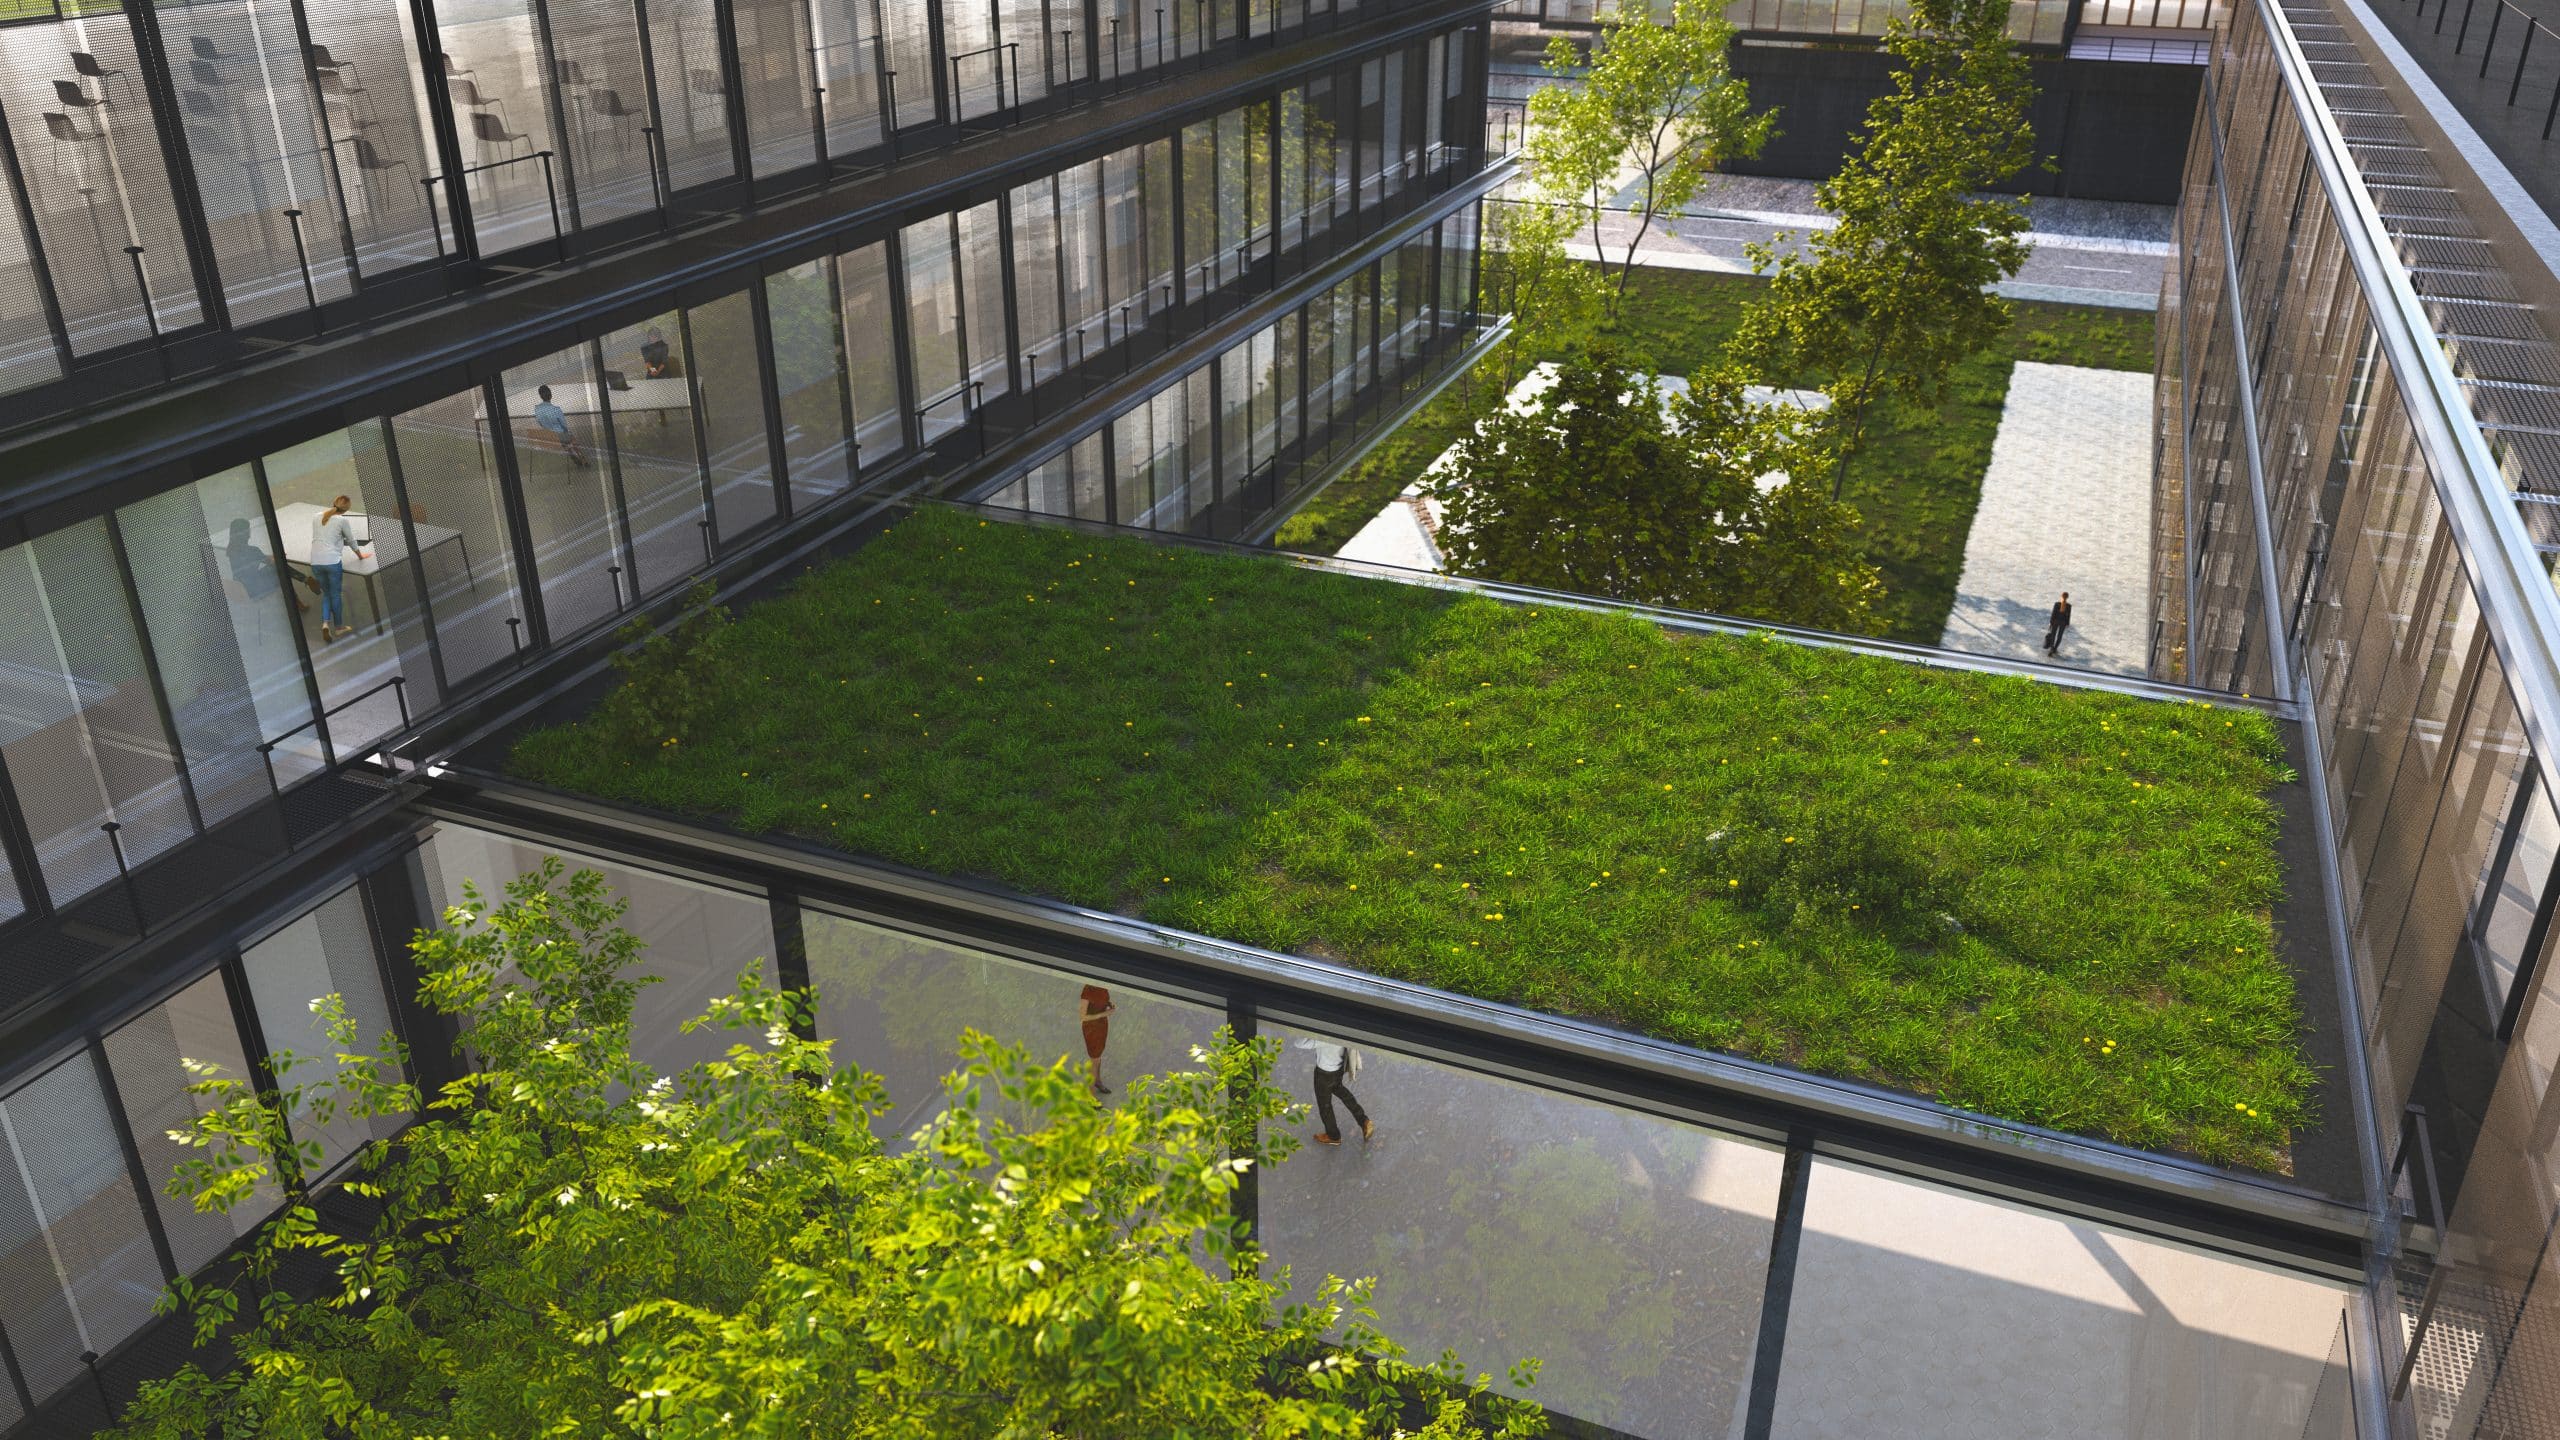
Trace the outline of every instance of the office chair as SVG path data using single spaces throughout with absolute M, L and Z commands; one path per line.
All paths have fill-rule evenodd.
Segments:
M 356 75 L 357 69 L 353 62 L 340 60 L 333 56 L 326 45 L 314 43 L 306 46 L 306 57 L 309 67 L 316 72 L 347 72 L 351 77 Z
M 101 142 L 106 138 L 103 131 L 82 132 L 71 116 L 61 112 L 45 112 L 44 118 L 46 128 L 52 143 L 53 172 L 57 178 L 61 175 L 61 154 L 64 144 L 81 144 Z
M 59 100 L 65 106 L 85 111 L 104 106 L 107 102 L 101 97 L 90 97 L 77 82 L 57 79 L 51 82 Z
M 195 83 L 208 89 L 221 89 L 225 87 L 225 83 L 217 69 L 210 63 L 200 60 L 191 59 L 187 63 L 190 76 Z
M 113 79 L 124 78 L 129 87 L 130 81 L 121 67 L 104 67 L 92 52 L 72 51 L 69 57 L 76 72 L 82 76 L 100 81 L 102 98 L 108 94 L 108 84 Z
M 483 96 L 473 81 L 461 79 L 447 79 L 448 91 L 456 103 L 467 106 L 475 110 L 496 109 L 500 119 L 511 125 L 511 119 L 501 98 Z
M 579 62 L 574 59 L 558 59 L 554 63 L 555 78 L 560 86 L 564 88 L 584 86 L 588 83 Z
M 221 51 L 210 38 L 199 35 L 191 38 L 191 47 L 195 56 L 204 61 L 217 63 L 226 62 L 236 58 Z
M 535 148 L 529 133 L 510 131 L 498 118 L 484 111 L 474 111 L 471 116 L 473 135 L 484 144 L 508 145 L 520 142 L 525 145 L 527 154 L 534 153 Z
M 458 66 L 452 56 L 448 53 L 440 52 L 439 58 L 442 73 L 448 80 L 476 76 L 476 69 Z

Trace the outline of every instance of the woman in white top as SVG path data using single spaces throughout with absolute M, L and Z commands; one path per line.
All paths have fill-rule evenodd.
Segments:
M 352 631 L 353 627 L 344 623 L 344 556 L 352 550 L 358 559 L 370 559 L 369 553 L 361 549 L 349 515 L 350 497 L 340 494 L 314 521 L 309 565 L 320 586 L 322 639 L 327 642 Z

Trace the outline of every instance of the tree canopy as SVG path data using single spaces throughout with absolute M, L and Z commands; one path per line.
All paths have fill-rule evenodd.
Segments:
M 234 1278 L 174 1285 L 167 1301 L 231 1358 L 145 1387 L 121 1433 L 146 1437 L 719 1437 L 1522 1436 L 1544 1429 L 1535 1407 L 1494 1396 L 1449 1360 L 1413 1366 L 1375 1325 L 1365 1283 L 1326 1279 L 1303 1304 L 1232 1219 L 1231 1198 L 1252 1166 L 1286 1158 L 1293 1105 L 1267 1082 L 1275 1048 L 1220 1037 L 1191 1071 L 1132 1080 L 1116 1105 L 1097 1106 L 1080 1074 L 971 1033 L 938 1115 L 905 1144 L 876 1133 L 890 1106 L 880 1084 L 812 1039 L 813 997 L 766 986 L 752 969 L 698 1021 L 736 1034 L 724 1058 L 666 1077 L 632 1058 L 629 1035 L 638 948 L 600 876 L 549 864 L 490 899 L 474 889 L 415 945 L 425 1007 L 453 1019 L 479 1068 L 428 1096 L 406 1080 L 397 1044 L 367 1045 L 334 996 L 318 1004 L 337 1054 L 276 1058 L 274 1090 L 205 1072 L 197 1091 L 212 1108 L 182 1140 L 196 1151 L 170 1188 L 215 1211 L 284 1188 L 284 1209 L 257 1232 Z M 379 1210 L 360 1233 L 332 1232 L 304 1185 L 322 1156 L 296 1127 L 337 1114 L 419 1118 L 366 1148 L 343 1185 Z
M 1908 15 L 1890 19 L 1883 44 L 1898 60 L 1891 91 L 1873 101 L 1855 149 L 1837 173 L 1817 186 L 1817 200 L 1838 224 L 1811 232 L 1798 251 L 1755 246 L 1754 259 L 1772 277 L 1768 293 L 1747 315 L 1734 349 L 1739 361 L 1760 373 L 1826 376 L 1838 423 L 1841 465 L 1860 438 L 1870 401 L 1886 390 L 1915 405 L 1938 405 L 1956 364 L 1992 343 L 2010 324 L 2010 306 L 1989 287 L 2017 273 L 2027 256 L 2025 211 L 2020 199 L 1983 194 L 2036 159 L 2027 112 L 2035 91 L 2027 65 L 2006 34 L 2010 0 L 1912 0 Z
M 1880 581 L 1852 544 L 1856 513 L 1812 486 L 1778 480 L 1821 471 L 1826 460 L 1812 417 L 1790 405 L 1753 396 L 1739 378 L 1721 373 L 1698 379 L 1686 393 L 1663 397 L 1652 380 L 1604 350 L 1587 361 L 1566 362 L 1535 401 L 1498 411 L 1457 444 L 1450 476 L 1432 487 L 1445 508 L 1440 547 L 1454 572 L 1521 584 L 1852 631 L 1862 629 Z

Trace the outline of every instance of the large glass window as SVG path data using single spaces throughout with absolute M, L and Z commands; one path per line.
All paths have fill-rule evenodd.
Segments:
M 270 798 L 270 776 L 259 747 L 273 743 L 274 782 L 284 786 L 327 763 L 294 630 L 298 611 L 310 597 L 276 562 L 267 521 L 251 471 L 245 465 L 124 507 L 115 522 L 140 600 L 148 639 L 202 820 L 209 825 Z
M 689 309 L 685 315 L 693 364 L 693 392 L 698 405 L 719 540 L 725 546 L 775 519 L 778 502 L 773 476 L 764 401 L 763 347 L 757 338 L 750 296 L 741 290 Z
M 119 1099 L 144 1168 L 144 1180 L 179 1268 L 194 1271 L 246 1236 L 281 1204 L 281 1191 L 270 1180 L 226 1213 L 199 1211 L 190 1199 L 168 1194 L 166 1188 L 182 1163 L 205 1155 L 171 1137 L 171 1132 L 185 1132 L 215 1104 L 215 1097 L 189 1093 L 198 1078 L 185 1063 L 213 1066 L 213 1078 L 255 1083 L 222 975 L 211 973 L 106 1036 L 104 1047 Z
M 445 682 L 452 686 L 513 661 L 537 637 L 527 632 L 516 571 L 512 532 L 501 491 L 494 428 L 486 423 L 486 396 L 476 388 L 393 417 L 388 423 L 401 499 L 395 520 L 375 536 L 376 562 L 397 558 L 393 549 L 406 552 L 427 595 Z
M 851 414 L 847 384 L 847 366 L 833 264 L 820 259 L 766 278 L 765 293 L 773 341 L 772 355 L 790 489 L 796 504 L 811 504 L 847 489 L 851 480 Z
M 116 842 L 130 864 L 164 852 L 191 834 L 190 803 L 166 729 L 107 522 L 94 519 L 0 551 L 0 746 L 47 883 L 57 902 L 88 893 L 117 879 Z M 113 839 L 101 826 L 119 825 Z
M 1468 1369 L 1496 1372 L 1532 1354 L 1544 1363 L 1532 1396 L 1561 1412 L 1648 1440 L 1737 1434 L 1757 1341 L 1783 1156 L 1772 1146 L 1477 1074 L 1330 1034 L 1264 1025 L 1285 1047 L 1277 1079 L 1314 1107 L 1300 1138 L 1313 1143 L 1330 1126 L 1340 1145 L 1309 1144 L 1260 1180 L 1261 1235 L 1304 1296 L 1325 1275 L 1378 1277 L 1375 1305 L 1385 1329 L 1421 1356 L 1453 1348 Z
M 619 613 L 631 594 L 624 551 L 611 450 L 604 444 L 606 387 L 598 383 L 592 346 L 581 345 L 506 371 L 501 382 L 504 423 L 513 440 L 512 448 L 547 623 L 553 636 L 566 638 Z
M 546 51 L 531 0 L 493 0 L 487 4 L 440 11 L 442 55 L 436 77 L 451 105 L 467 176 L 443 176 L 436 201 L 450 213 L 450 194 L 457 184 L 466 196 L 480 247 L 491 254 L 554 240 L 553 201 L 564 178 L 540 156 L 559 147 L 542 59 Z M 569 218 L 564 207 L 559 220 L 564 228 Z
M 605 387 L 599 398 L 611 434 L 613 467 L 625 501 L 634 595 L 656 594 L 699 570 L 710 558 L 701 461 L 696 449 L 694 395 L 681 318 L 672 311 L 607 335 L 600 344 Z
M 963 323 L 960 269 L 954 260 L 953 218 L 946 215 L 908 226 L 901 232 L 900 244 L 905 266 L 906 317 L 910 363 L 924 438 L 928 443 L 957 428 L 968 416 L 962 336 Z
M 632 972 L 644 982 L 633 1007 L 633 1056 L 665 1075 L 724 1055 L 734 1043 L 756 1043 L 754 1034 L 708 1027 L 684 1034 L 682 1024 L 704 1013 L 711 1000 L 735 992 L 741 972 L 753 965 L 769 986 L 779 984 L 768 901 L 762 898 L 461 826 L 440 827 L 424 852 L 431 897 L 438 912 L 461 901 L 463 882 L 470 881 L 487 897 L 500 897 L 506 884 L 556 854 L 570 871 L 599 870 L 628 908 L 618 923 L 646 946 Z
M 30 1393 L 40 1400 L 87 1376 L 81 1355 L 108 1353 L 148 1322 L 165 1280 L 120 1143 L 116 1119 L 105 1098 L 92 1054 L 84 1047 L 0 1099 L 0 1282 L 10 1300 L 8 1342 Z
M 648 0 L 646 7 L 659 115 L 661 159 L 675 189 L 683 190 L 735 175 L 727 109 L 728 89 L 721 61 L 715 0 Z
M 1783 1440 L 1888 1433 L 1924 1440 L 2017 1440 L 2046 1436 L 2197 1435 L 2243 1440 L 2293 1440 L 2303 1434 L 2312 1398 L 2329 1374 L 2331 1342 L 2346 1301 L 2342 1290 L 2293 1274 L 1820 1158 L 1812 1164 L 1772 1434 Z
M 804 909 L 802 919 L 812 984 L 818 995 L 818 1035 L 832 1043 L 835 1061 L 881 1075 L 895 1110 L 887 1125 L 906 1136 L 939 1113 L 946 1099 L 939 1080 L 959 1064 L 959 1040 L 968 1029 L 1026 1049 L 1035 1064 L 1066 1060 L 1081 1066 L 1105 1103 L 1137 1075 L 1193 1068 L 1191 1049 L 1209 1042 L 1225 1017 L 1211 1007 L 1156 996 L 1126 985 L 1025 964 L 839 916 Z
M 659 202 L 649 81 L 642 51 L 638 8 L 629 0 L 542 0 L 552 55 L 551 91 L 560 109 L 565 143 L 564 205 L 573 195 L 578 225 L 591 226 L 646 212 Z
M 883 240 L 837 257 L 846 351 L 849 359 L 856 443 L 856 468 L 884 463 L 903 452 L 906 441 L 906 407 L 900 387 L 897 341 L 900 327 L 908 321 L 894 300 L 888 266 L 888 244 Z
M 351 887 L 242 953 L 242 964 L 261 1037 L 271 1060 L 282 1051 L 292 1059 L 279 1081 L 286 1089 L 334 1080 L 342 1071 L 339 1047 L 313 1003 L 331 993 L 340 997 L 346 1016 L 356 1024 L 358 1051 L 383 1055 L 397 1036 L 383 974 L 369 930 L 365 904 L 359 891 Z M 318 1143 L 322 1157 L 312 1180 L 334 1172 L 369 1140 L 394 1136 L 406 1122 L 406 1115 L 359 1116 L 342 1099 L 325 1108 L 306 1100 L 288 1116 L 297 1143 Z

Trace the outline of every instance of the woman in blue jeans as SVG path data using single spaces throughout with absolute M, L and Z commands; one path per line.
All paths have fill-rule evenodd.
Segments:
M 353 627 L 344 623 L 344 557 L 351 550 L 358 559 L 370 559 L 369 553 L 361 549 L 349 515 L 350 497 L 339 494 L 314 522 L 309 566 L 320 587 L 321 611 L 321 638 L 326 642 L 352 632 Z

